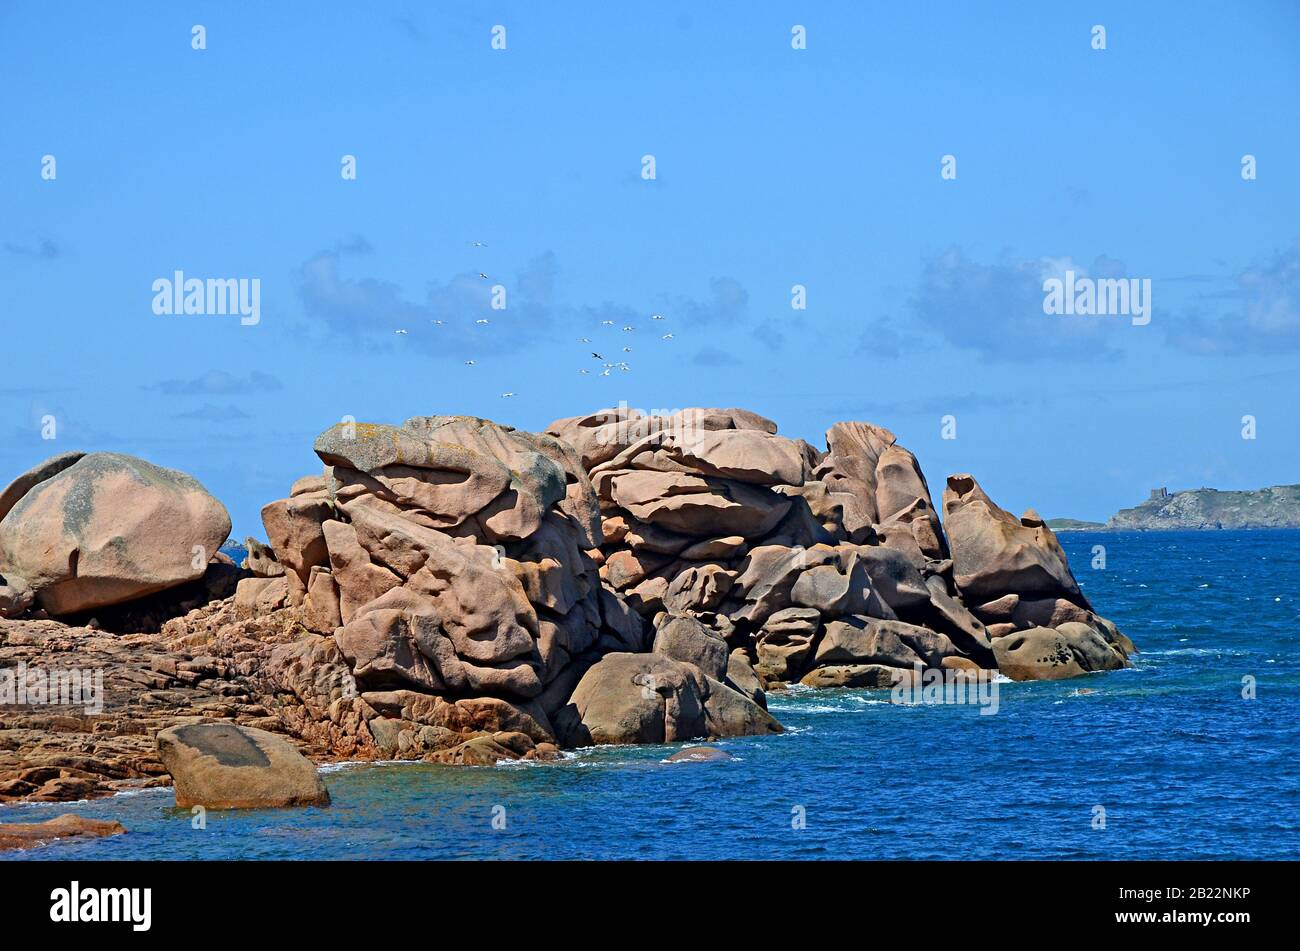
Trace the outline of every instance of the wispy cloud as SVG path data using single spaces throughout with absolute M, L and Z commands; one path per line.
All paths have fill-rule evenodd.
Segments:
M 711 367 L 733 366 L 738 365 L 739 361 L 734 355 L 727 351 L 716 347 L 706 346 L 696 353 L 692 361 L 695 365 Z
M 1210 355 L 1266 354 L 1300 349 L 1300 238 L 1262 265 L 1248 268 L 1236 274 L 1229 291 L 1202 295 L 1198 303 L 1164 324 L 1169 344 L 1187 352 Z
M 299 297 L 313 328 L 352 341 L 365 341 L 376 346 L 392 346 L 398 330 L 408 331 L 398 338 L 402 344 L 440 356 L 460 357 L 519 350 L 540 337 L 552 323 L 556 263 L 550 251 L 537 257 L 512 280 L 465 271 L 442 283 L 431 282 L 422 300 L 409 300 L 397 283 L 371 277 L 350 277 L 344 274 L 340 261 L 345 254 L 355 253 L 356 241 L 369 250 L 363 239 L 353 239 L 353 247 L 337 246 L 313 256 L 299 271 Z M 493 309 L 494 289 L 498 284 L 505 289 L 505 309 Z
M 36 239 L 32 244 L 22 244 L 14 242 L 5 242 L 3 246 L 5 252 L 14 256 L 46 261 L 57 259 L 62 253 L 62 249 L 59 244 L 50 238 L 43 237 Z
M 511 276 L 469 271 L 429 284 L 423 298 L 412 298 L 395 282 L 367 276 L 348 276 L 346 258 L 369 251 L 370 245 L 359 237 L 320 252 L 300 267 L 299 296 L 312 330 L 362 346 L 386 349 L 409 347 L 437 356 L 460 359 L 522 350 L 539 342 L 589 334 L 607 324 L 620 328 L 630 326 L 645 334 L 661 328 L 678 332 L 696 329 L 720 333 L 742 325 L 750 327 L 751 336 L 770 347 L 780 346 L 784 339 L 776 322 L 751 323 L 748 291 L 732 277 L 714 277 L 702 298 L 667 293 L 654 296 L 654 310 L 670 318 L 667 324 L 652 323 L 647 306 L 607 300 L 597 304 L 560 304 L 558 290 L 560 269 L 552 251 L 536 255 L 521 271 Z M 497 285 L 505 290 L 505 309 L 492 307 Z
M 988 360 L 1018 362 L 1027 358 L 1060 357 L 1091 359 L 1116 355 L 1111 334 L 1128 331 L 1132 325 L 1126 320 L 1050 316 L 1044 313 L 1043 280 L 1072 268 L 1078 276 L 1119 277 L 1126 273 L 1122 262 L 1099 256 L 1090 269 L 1067 258 L 1042 258 L 1035 260 L 1012 260 L 986 264 L 972 260 L 956 247 L 926 261 L 910 308 L 915 332 L 932 334 L 952 347 L 978 352 Z
M 169 395 L 183 396 L 188 395 L 250 395 L 281 390 L 284 386 L 279 379 L 269 374 L 254 370 L 245 375 L 235 374 L 221 370 L 211 370 L 195 378 L 166 380 L 144 387 Z
M 228 404 L 223 406 L 207 403 L 201 407 L 185 412 L 175 414 L 175 418 L 195 420 L 216 423 L 232 422 L 249 418 L 248 414 L 236 406 Z

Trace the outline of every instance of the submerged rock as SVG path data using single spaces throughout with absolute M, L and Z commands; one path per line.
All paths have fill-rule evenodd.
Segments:
M 74 814 L 66 814 L 38 823 L 23 824 L 17 823 L 0 823 L 0 852 L 5 851 L 30 848 L 65 840 L 98 838 L 127 833 L 126 828 L 118 821 L 97 820 L 85 818 Z
M 722 749 L 711 747 L 696 746 L 684 748 L 668 756 L 664 761 L 668 763 L 695 762 L 720 762 L 735 759 L 732 755 Z

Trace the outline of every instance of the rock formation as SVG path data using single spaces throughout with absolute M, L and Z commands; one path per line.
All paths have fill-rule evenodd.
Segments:
M 1031 511 L 1020 521 L 995 506 L 970 476 L 954 476 L 945 494 L 946 533 L 916 460 L 888 430 L 865 423 L 840 423 L 828 430 L 826 451 L 778 435 L 775 423 L 739 409 L 693 409 L 656 417 L 621 409 L 554 422 L 547 431 L 575 447 L 598 496 L 604 540 L 597 557 L 603 581 L 662 633 L 690 617 L 722 643 L 709 656 L 725 653 L 741 668 L 749 664 L 766 690 L 798 682 L 811 686 L 891 686 L 920 668 L 994 669 L 1005 655 L 1010 677 L 1045 677 L 1122 666 L 1131 644 L 1089 609 L 1054 536 Z M 998 637 L 1049 626 L 1068 652 L 1075 667 L 1049 666 L 1024 638 L 998 645 Z M 1062 627 L 1074 621 L 1090 633 Z
M 261 510 L 268 544 L 251 540 L 242 570 L 221 555 L 192 561 L 190 548 L 214 552 L 230 527 L 223 509 L 186 476 L 113 454 L 57 456 L 21 477 L 0 495 L 0 614 L 35 613 L 36 620 L 0 621 L 0 660 L 34 663 L 68 650 L 106 674 L 106 714 L 0 712 L 0 798 L 80 798 L 129 784 L 166 782 L 154 735 L 202 721 L 290 734 L 311 758 L 404 758 L 467 765 L 556 757 L 561 748 L 603 743 L 660 743 L 780 732 L 765 692 L 799 683 L 811 687 L 888 687 L 914 679 L 918 670 L 1000 671 L 1013 679 L 1052 679 L 1125 666 L 1133 645 L 1085 599 L 1052 532 L 1032 510 L 1017 518 L 994 504 L 970 475 L 951 476 L 938 511 L 916 460 L 888 430 L 866 423 L 838 423 L 827 432 L 825 450 L 779 435 L 772 421 L 738 409 L 694 409 L 656 417 L 622 409 L 557 421 L 540 435 L 467 416 L 413 417 L 400 426 L 341 423 L 314 443 L 323 467 Z M 89 609 L 151 619 L 170 605 L 173 617 L 120 636 L 40 618 L 40 610 L 74 621 Z
M 556 746 L 555 719 L 570 703 L 583 676 L 604 677 L 601 658 L 613 654 L 642 655 L 690 682 L 695 702 L 711 697 L 710 714 L 675 724 L 671 712 L 662 713 L 658 731 L 648 727 L 641 742 L 672 736 L 721 736 L 772 728 L 773 722 L 754 699 L 727 683 L 728 648 L 720 639 L 709 658 L 651 653 L 653 632 L 617 592 L 602 584 L 595 559 L 602 538 L 598 500 L 576 451 L 561 440 L 466 417 L 415 417 L 400 427 L 342 423 L 319 436 L 314 449 L 325 465 L 324 476 L 299 479 L 289 496 L 262 509 L 273 558 L 250 553 L 249 567 L 264 576 L 242 581 L 235 602 L 252 615 L 287 604 L 320 639 L 314 650 L 338 652 L 362 700 L 375 711 L 368 728 L 388 754 L 461 762 L 463 737 L 445 726 L 491 709 L 500 733 L 515 734 L 499 747 L 469 751 L 474 758 L 530 755 L 540 744 L 547 752 Z M 584 729 L 571 724 L 565 732 L 571 746 L 586 741 Z M 666 680 L 657 703 L 676 709 Z M 710 665 L 707 673 L 692 665 L 695 659 Z M 472 703 L 469 713 L 450 711 Z
M 119 604 L 201 578 L 230 531 L 230 519 L 224 507 L 190 476 L 118 453 L 72 453 L 53 457 L 13 481 L 0 495 L 0 571 L 6 580 L 0 591 L 0 613 L 15 615 L 28 589 L 37 604 L 51 615 L 69 615 Z

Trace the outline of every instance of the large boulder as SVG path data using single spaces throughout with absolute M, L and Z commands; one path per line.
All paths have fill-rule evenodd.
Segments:
M 17 476 L 0 494 L 0 521 L 4 518 L 17 502 L 36 485 L 50 478 L 79 461 L 87 453 L 79 451 L 70 451 L 50 457 L 31 469 Z
M 183 809 L 197 805 L 214 809 L 263 808 L 329 804 L 330 797 L 315 767 L 285 738 L 262 730 L 222 723 L 194 723 L 169 728 L 159 732 L 156 739 L 158 754 L 175 785 L 176 805 Z
M 911 669 L 914 665 L 933 668 L 942 666 L 944 658 L 962 656 L 947 636 L 935 631 L 898 621 L 859 616 L 851 616 L 828 623 L 816 650 L 814 661 L 819 665 L 873 664 Z
M 115 605 L 201 578 L 230 532 L 230 519 L 224 507 L 193 478 L 181 472 L 156 466 L 141 459 L 116 453 L 89 453 L 65 465 L 71 456 L 57 457 L 37 469 L 53 473 L 31 484 L 0 521 L 0 571 L 22 577 L 30 586 L 39 605 L 53 615 L 65 615 Z
M 1052 531 L 1032 509 L 1019 518 L 995 505 L 970 474 L 959 474 L 949 477 L 943 500 L 945 525 L 952 554 L 954 580 L 962 595 L 974 605 L 989 601 L 1010 592 L 1040 597 L 1057 596 L 1079 603 L 1086 603 L 1071 572 L 1065 555 Z
M 719 633 L 709 628 L 694 617 L 665 615 L 660 619 L 651 651 L 678 661 L 693 664 L 715 680 L 722 680 L 727 678 L 730 654 L 726 641 Z
M 657 654 L 610 653 L 590 669 L 581 679 L 568 704 L 560 711 L 554 721 L 561 744 L 570 747 L 610 744 L 678 742 L 694 738 L 710 738 L 782 732 L 781 726 L 757 704 L 714 679 L 707 677 L 698 667 Z

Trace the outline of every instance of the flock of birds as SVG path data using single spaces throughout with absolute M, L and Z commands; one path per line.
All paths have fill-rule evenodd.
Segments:
M 598 351 L 590 350 L 591 358 L 601 361 L 598 376 L 609 377 L 613 371 L 630 372 L 631 366 L 625 361 L 609 361 Z M 476 325 L 485 326 L 491 324 L 488 318 L 479 318 L 474 321 Z M 615 327 L 615 320 L 604 319 L 599 322 L 604 327 Z M 635 333 L 636 327 L 629 324 L 622 327 L 623 333 Z M 661 335 L 661 340 L 668 341 L 674 340 L 674 334 L 669 332 Z M 404 336 L 410 333 L 405 327 L 394 331 L 397 336 Z M 662 314 L 653 314 L 650 319 L 654 321 L 662 321 L 666 319 Z M 511 391 L 500 394 L 502 398 L 513 398 L 518 394 Z M 485 248 L 486 244 L 480 241 L 474 241 L 470 243 L 472 247 Z M 582 344 L 590 344 L 594 341 L 589 337 L 584 336 L 579 339 Z M 582 375 L 590 375 L 593 371 L 589 368 L 581 368 L 578 372 Z M 432 319 L 431 323 L 438 326 L 445 325 L 445 321 L 441 319 Z M 479 270 L 478 275 L 481 280 L 490 280 L 489 275 Z M 623 346 L 620 350 L 624 353 L 632 353 L 632 346 Z M 476 366 L 476 359 L 464 360 L 466 366 Z

